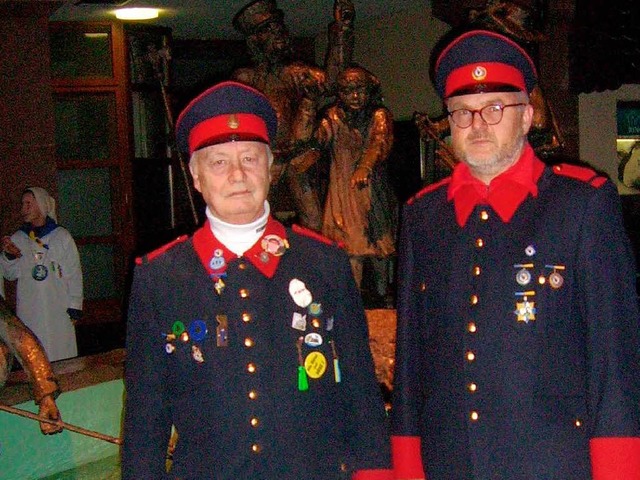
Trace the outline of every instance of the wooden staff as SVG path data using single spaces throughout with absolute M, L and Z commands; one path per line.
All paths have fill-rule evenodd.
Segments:
M 153 44 L 148 46 L 148 51 L 147 56 L 153 68 L 158 81 L 165 111 L 165 115 L 170 131 L 170 138 L 175 138 L 175 123 L 167 91 L 165 85 L 165 69 L 162 67 L 167 65 L 170 59 L 169 46 L 165 46 L 159 50 Z M 187 162 L 183 159 L 182 152 L 177 148 L 173 142 L 170 143 L 173 152 L 176 154 L 178 163 L 186 191 L 189 205 L 195 227 L 199 224 L 199 217 L 196 208 L 191 185 L 186 167 Z
M 67 423 L 61 420 L 54 420 L 44 417 L 38 415 L 28 411 L 0 404 L 0 410 L 37 421 L 51 424 L 63 427 L 63 428 L 73 432 L 109 442 L 114 444 L 121 445 L 122 439 L 89 430 Z

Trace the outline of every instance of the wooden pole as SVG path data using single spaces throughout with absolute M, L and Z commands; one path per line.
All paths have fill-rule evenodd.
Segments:
M 122 441 L 121 439 L 82 428 L 65 422 L 61 420 L 54 420 L 44 417 L 38 415 L 28 411 L 0 404 L 0 410 L 13 414 L 34 420 L 55 425 L 60 426 L 67 430 L 94 438 L 106 441 L 114 444 L 121 445 Z

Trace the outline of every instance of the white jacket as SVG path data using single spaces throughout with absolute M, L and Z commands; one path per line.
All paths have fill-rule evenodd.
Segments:
M 4 271 L 4 277 L 8 280 L 17 280 L 17 315 L 35 334 L 41 342 L 50 361 L 54 361 L 77 356 L 77 349 L 75 329 L 67 313 L 68 308 L 82 310 L 83 296 L 83 282 L 80 261 L 76 245 L 71 235 L 64 227 L 59 226 L 42 238 L 41 245 L 32 239 L 24 232 L 19 230 L 12 235 L 11 239 L 23 254 L 20 258 L 9 260 L 4 254 L 0 255 L 0 265 Z M 34 278 L 34 268 L 39 266 L 40 281 Z

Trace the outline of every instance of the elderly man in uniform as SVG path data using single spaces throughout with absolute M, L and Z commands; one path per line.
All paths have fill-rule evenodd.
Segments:
M 640 479 L 640 326 L 632 254 L 622 221 L 617 191 L 612 182 L 590 169 L 566 164 L 547 168 L 526 141 L 533 114 L 528 95 L 537 81 L 535 65 L 523 48 L 500 34 L 476 30 L 459 35 L 440 53 L 435 68 L 435 85 L 448 110 L 453 150 L 460 161 L 450 177 L 419 192 L 404 208 L 400 244 L 397 352 L 392 418 L 392 441 L 396 478 L 440 480 L 517 480 L 550 479 L 575 480 Z
M 190 168 L 195 186 L 207 204 L 205 225 L 190 238 L 182 238 L 138 260 L 133 283 L 128 324 L 123 464 L 123 479 L 277 479 L 281 480 L 376 479 L 392 478 L 384 406 L 374 372 L 364 312 L 345 252 L 323 238 L 302 229 L 288 229 L 271 217 L 267 197 L 273 156 L 269 145 L 276 133 L 276 113 L 265 96 L 256 90 L 233 81 L 214 86 L 192 101 L 177 119 L 178 146 L 190 153 Z M 172 424 L 179 434 L 170 471 L 165 472 L 165 457 Z

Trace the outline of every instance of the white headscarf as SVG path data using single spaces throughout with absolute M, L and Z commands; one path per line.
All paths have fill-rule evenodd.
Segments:
M 56 205 L 55 200 L 50 196 L 46 190 L 40 187 L 29 187 L 24 190 L 31 192 L 34 196 L 37 204 L 42 213 L 46 216 L 48 216 L 57 223 L 57 217 L 55 209 Z

